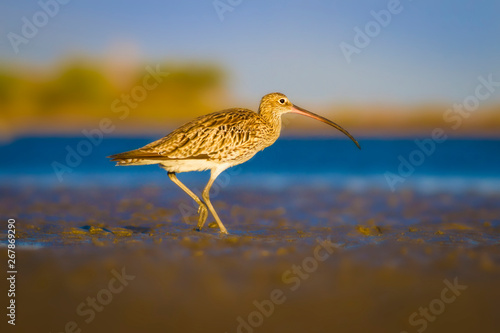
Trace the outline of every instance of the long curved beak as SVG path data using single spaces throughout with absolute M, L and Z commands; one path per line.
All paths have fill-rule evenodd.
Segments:
M 337 129 L 343 133 L 353 141 L 360 150 L 361 148 L 357 141 L 349 132 L 344 129 L 339 125 L 323 117 L 304 109 L 299 107 L 295 105 L 293 105 L 290 112 L 299 114 L 307 116 L 320 121 L 329 125 Z

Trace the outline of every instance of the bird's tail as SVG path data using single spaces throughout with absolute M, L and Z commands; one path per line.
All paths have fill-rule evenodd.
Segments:
M 108 156 L 112 161 L 117 161 L 116 166 L 126 166 L 141 165 L 156 164 L 160 162 L 158 160 L 150 159 L 146 159 L 142 156 L 138 150 L 131 151 L 120 153 Z

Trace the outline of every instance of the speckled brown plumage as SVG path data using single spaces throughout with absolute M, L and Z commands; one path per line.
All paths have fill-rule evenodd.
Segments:
M 290 112 L 302 114 L 326 123 L 338 129 L 348 136 L 359 147 L 357 141 L 346 131 L 338 125 L 329 120 L 292 104 L 285 95 L 278 93 L 271 93 L 263 97 L 260 104 L 258 113 L 245 109 L 235 108 L 213 113 L 199 117 L 175 130 L 163 138 L 138 149 L 109 156 L 121 166 L 132 165 L 158 164 L 167 171 L 170 179 L 199 204 L 199 217 L 197 230 L 201 230 L 208 215 L 207 208 L 211 211 L 222 233 L 228 233 L 209 200 L 209 190 L 217 176 L 227 168 L 246 162 L 258 152 L 271 145 L 278 139 L 281 129 L 281 115 Z M 211 170 L 211 177 L 202 194 L 203 201 L 177 179 L 176 172 Z
M 249 159 L 259 151 L 273 144 L 279 136 L 281 127 L 249 109 L 230 109 L 202 116 L 182 126 L 166 136 L 139 149 L 110 156 L 121 165 L 139 165 L 143 160 L 154 161 L 159 164 L 164 160 L 174 160 L 201 159 L 221 163 L 239 164 Z

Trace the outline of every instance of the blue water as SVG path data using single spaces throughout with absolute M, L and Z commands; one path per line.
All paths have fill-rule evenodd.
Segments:
M 500 140 L 490 139 L 449 139 L 442 143 L 435 143 L 433 151 L 424 152 L 410 139 L 360 139 L 362 150 L 358 150 L 351 141 L 342 139 L 315 139 L 281 138 L 272 146 L 259 153 L 249 162 L 228 170 L 221 181 L 230 181 L 231 186 L 260 187 L 280 190 L 294 184 L 309 186 L 335 186 L 362 189 L 376 187 L 397 190 L 409 187 L 425 191 L 444 190 L 464 191 L 469 190 L 500 192 Z M 158 138 L 156 137 L 126 138 L 108 138 L 95 145 L 83 137 L 25 137 L 0 146 L 0 184 L 15 186 L 33 185 L 38 186 L 135 186 L 145 184 L 163 184 L 169 182 L 165 171 L 155 166 L 116 167 L 105 156 L 138 148 Z M 190 173 L 179 176 L 184 180 L 206 180 L 207 173 Z M 68 148 L 78 152 L 80 147 L 80 160 L 67 161 Z M 409 161 L 413 171 L 403 169 L 404 174 L 397 173 L 402 159 Z M 391 187 L 386 178 L 387 172 L 402 177 Z M 55 164 L 67 167 L 59 178 L 54 170 Z

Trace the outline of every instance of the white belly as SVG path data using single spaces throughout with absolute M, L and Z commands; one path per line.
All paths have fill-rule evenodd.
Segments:
M 194 159 L 190 160 L 180 160 L 162 161 L 160 164 L 161 167 L 170 172 L 174 172 L 178 173 L 180 172 L 201 171 L 215 169 L 215 168 L 222 167 L 221 163 L 214 162 L 201 159 Z M 229 164 L 227 164 L 226 168 L 232 166 Z

